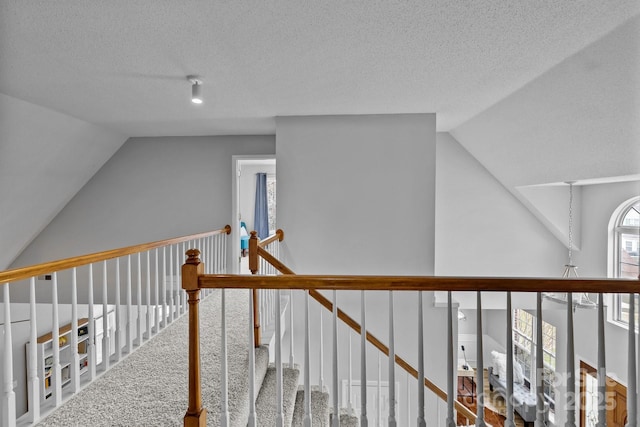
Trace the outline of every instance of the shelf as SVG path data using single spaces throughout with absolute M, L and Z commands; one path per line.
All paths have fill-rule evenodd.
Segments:
M 37 341 L 38 344 L 43 344 L 52 341 L 53 335 L 50 331 L 50 333 L 44 335 L 38 338 Z M 71 323 L 60 328 L 59 329 L 59 336 L 67 335 L 71 330 Z M 88 324 L 88 318 L 82 318 L 78 320 L 78 327 L 79 329 L 84 326 Z

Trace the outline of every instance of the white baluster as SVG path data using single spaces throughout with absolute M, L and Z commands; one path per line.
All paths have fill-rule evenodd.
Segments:
M 170 279 L 169 300 L 169 322 L 171 323 L 175 319 L 174 306 L 174 285 L 175 279 L 173 273 L 173 268 L 174 264 L 173 259 L 173 245 L 169 245 L 169 275 Z
M 120 269 L 120 257 L 115 259 L 116 270 L 115 275 L 116 275 L 115 304 L 115 319 L 116 317 L 115 326 L 115 361 L 118 362 L 122 357 L 122 344 L 121 305 L 121 293 L 120 286 L 121 288 Z
M 377 364 L 378 372 L 377 396 L 377 425 L 381 427 L 383 425 L 382 420 L 382 405 L 383 407 L 381 387 L 382 379 L 381 356 L 380 352 L 377 352 L 378 358 Z
M 136 320 L 137 338 L 137 343 L 140 347 L 143 343 L 143 335 L 142 312 L 142 272 L 141 255 L 138 251 L 137 256 L 137 316 Z
M 283 404 L 282 363 L 281 350 L 282 346 L 281 339 L 281 311 L 280 290 L 277 290 L 275 296 L 275 308 L 276 312 L 275 319 L 275 332 L 276 336 L 275 341 L 276 386 L 276 426 L 282 427 L 284 423 L 283 414 Z
M 305 407 L 303 423 L 304 427 L 312 427 L 311 410 L 310 374 L 310 333 L 309 310 L 309 292 L 305 290 L 305 321 L 304 344 L 304 407 Z
M 160 325 L 160 317 L 159 294 L 159 272 L 160 274 L 158 259 L 158 248 L 156 248 L 154 252 L 154 256 L 155 260 L 154 262 L 155 268 L 155 280 L 154 285 L 155 293 L 154 297 L 155 319 L 155 326 L 154 333 L 158 334 Z
M 293 290 L 289 290 L 289 326 L 290 348 L 290 368 L 293 369 L 294 367 L 294 325 L 293 302 Z
M 70 334 L 71 340 L 71 367 L 72 371 L 71 380 L 71 389 L 74 394 L 78 392 L 80 388 L 80 360 L 78 352 L 78 324 L 77 301 L 77 271 L 75 267 L 72 270 L 72 280 L 71 299 L 72 305 L 71 318 L 72 316 L 71 325 L 71 329 L 72 333 Z
M 147 340 L 151 339 L 151 326 L 152 322 L 151 303 L 151 278 L 150 257 L 150 253 L 148 250 L 146 253 L 146 318 L 145 316 L 146 324 Z
M 35 285 L 35 277 L 30 278 L 30 332 L 28 370 L 28 394 L 29 420 L 34 424 L 40 417 L 40 382 L 38 374 L 37 353 L 37 311 Z M 5 342 L 5 348 L 11 348 L 7 347 Z M 4 300 L 7 302 L 8 298 Z
M 393 291 L 389 291 L 389 355 L 388 359 L 389 381 L 389 402 L 388 425 L 390 427 L 395 427 L 397 423 L 395 415 L 395 407 L 396 403 L 395 394 L 395 355 L 394 332 L 394 314 Z
M 477 412 L 476 427 L 486 427 L 486 424 L 484 420 L 484 375 L 483 352 L 483 338 L 482 315 L 482 294 L 479 290 L 477 293 L 477 330 L 476 334 L 477 348 L 476 360 L 477 367 L 476 371 L 477 393 Z
M 109 370 L 109 358 L 111 353 L 110 348 L 110 331 L 108 325 L 108 293 L 107 270 L 107 262 L 105 259 L 103 262 L 102 291 L 102 325 L 103 329 L 102 350 L 102 356 L 104 371 Z M 77 327 L 72 330 L 77 331 Z M 77 350 L 77 345 L 75 347 Z
M 417 423 L 418 427 L 426 427 L 425 415 L 424 378 L 424 341 L 423 308 L 423 298 L 422 291 L 418 291 L 418 376 L 417 380 L 418 402 L 417 406 L 418 410 Z
M 221 407 L 220 422 L 222 427 L 227 427 L 229 423 L 228 396 L 228 375 L 227 352 L 227 339 L 226 316 L 226 293 L 224 288 L 221 291 Z M 250 353 L 252 353 L 252 349 L 250 349 Z
M 182 289 L 181 282 L 181 269 L 182 259 L 186 253 L 186 249 L 184 241 L 182 244 L 182 252 L 178 255 L 176 253 L 176 283 L 177 291 L 179 298 L 178 305 L 179 303 L 179 314 L 185 313 L 187 309 L 186 304 L 186 291 Z
M 338 382 L 338 340 L 337 327 L 338 323 L 337 308 L 338 307 L 337 300 L 337 294 L 336 290 L 333 290 L 333 309 L 332 340 L 332 388 L 333 410 L 332 427 L 340 427 L 338 389 L 339 391 Z
M 88 342 L 88 364 L 90 381 L 93 381 L 96 377 L 96 364 L 97 360 L 96 347 L 96 329 L 95 325 L 94 302 L 93 270 L 93 264 L 89 264 L 88 291 L 88 331 L 89 335 Z
M 506 323 L 507 341 L 506 339 L 507 355 L 506 354 L 507 362 L 506 385 L 507 391 L 507 412 L 504 427 L 515 427 L 514 417 L 513 394 L 513 343 L 512 320 L 512 308 L 511 291 L 507 292 Z
M 132 310 L 132 278 L 131 255 L 127 255 L 127 282 L 126 303 L 127 307 L 126 314 L 126 329 L 127 351 L 128 354 L 131 354 L 133 350 L 133 333 Z
M 253 312 L 254 303 L 253 292 L 249 289 L 249 320 L 248 324 L 249 330 L 248 338 L 249 354 L 248 364 L 249 370 L 249 410 L 248 427 L 257 427 L 255 401 L 256 397 L 255 392 L 255 359 L 254 336 L 254 310 Z
M 607 405 L 606 392 L 606 371 L 605 348 L 605 335 L 604 330 L 605 324 L 603 294 L 599 292 L 597 312 L 598 310 L 598 350 L 597 361 L 598 367 L 597 371 L 598 407 L 598 420 L 597 427 L 606 427 L 606 409 Z
M 406 375 L 406 381 L 405 379 L 406 385 L 406 422 L 408 426 L 410 424 L 411 414 L 411 410 L 410 406 L 411 398 L 410 377 L 411 378 L 407 372 Z
M 575 401 L 576 397 L 575 390 L 575 364 L 574 341 L 573 302 L 573 298 L 572 293 L 568 293 L 567 296 L 567 373 L 567 422 L 565 423 L 565 427 L 576 427 L 575 412 Z
M 628 340 L 628 376 L 627 397 L 626 395 L 628 413 L 627 417 L 628 421 L 625 427 L 636 427 L 637 423 L 637 393 L 636 362 L 635 317 L 635 296 L 632 292 L 629 296 L 630 301 L 629 306 L 629 317 Z
M 319 313 L 320 317 L 319 322 L 319 384 L 321 391 L 324 387 L 324 344 L 323 321 L 323 307 L 319 307 Z
M 162 264 L 161 273 L 162 271 L 162 287 L 161 292 L 162 314 L 162 318 L 161 327 L 165 328 L 167 324 L 167 305 L 166 296 L 167 292 L 166 281 L 166 247 L 167 246 L 163 247 Z
M 53 396 L 54 406 L 56 407 L 60 406 L 62 399 L 62 381 L 60 356 L 59 313 L 58 295 L 57 274 L 55 271 L 52 275 L 52 341 L 53 359 L 52 374 L 51 376 L 54 389 Z
M 536 318 L 536 397 L 536 420 L 535 427 L 544 427 L 544 408 L 545 404 L 544 397 L 543 379 L 544 375 L 543 356 L 543 342 L 542 297 L 542 293 L 538 291 L 537 295 Z
M 361 291 L 361 344 L 360 360 L 361 384 L 360 388 L 361 394 L 361 412 L 360 410 L 361 427 L 368 427 L 367 406 L 367 377 L 366 372 L 367 368 L 366 357 L 366 297 L 365 291 Z
M 4 381 L 2 389 L 2 406 L 1 404 L 2 413 L 0 420 L 3 426 L 8 426 L 15 427 L 16 423 L 16 406 L 15 393 L 13 389 L 13 348 L 12 341 L 11 310 L 9 287 L 11 283 L 4 283 L 3 288 L 4 314 L 4 336 L 3 375 Z
M 354 414 L 352 398 L 352 336 L 350 328 L 347 328 L 348 340 L 348 414 L 352 417 Z
M 453 340 L 452 317 L 452 296 L 451 291 L 448 291 L 447 320 L 447 418 L 446 423 L 447 427 L 456 427 L 456 422 L 453 411 L 455 394 L 454 393 L 453 350 Z

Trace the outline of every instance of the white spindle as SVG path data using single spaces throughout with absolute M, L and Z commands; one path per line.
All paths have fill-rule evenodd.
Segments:
M 348 395 L 347 393 L 348 399 L 348 414 L 353 417 L 354 414 L 352 398 L 352 336 L 350 328 L 347 328 L 348 340 Z
M 142 270 L 141 255 L 139 251 L 137 254 L 137 307 L 136 330 L 138 347 L 143 344 L 143 335 L 142 312 Z
M 507 352 L 506 356 L 507 360 L 506 384 L 507 392 L 507 412 L 504 427 L 515 427 L 514 416 L 513 393 L 513 343 L 512 320 L 512 307 L 511 292 L 507 291 L 506 324 L 506 331 L 507 337 L 506 342 Z
M 396 398 L 395 400 L 395 355 L 394 332 L 394 314 L 393 291 L 389 291 L 389 349 L 388 366 L 389 384 L 388 388 L 389 392 L 389 402 L 388 425 L 390 427 L 395 427 L 397 424 L 395 413 Z
M 447 418 L 446 423 L 447 427 L 456 427 L 456 421 L 454 418 L 454 410 L 453 412 L 455 394 L 454 393 L 453 351 L 452 307 L 452 295 L 451 291 L 448 291 L 447 318 Z
M 169 245 L 169 271 L 170 283 L 169 296 L 169 322 L 171 323 L 175 319 L 174 306 L 174 284 L 175 280 L 173 270 L 174 263 L 173 260 L 173 245 Z
M 405 379 L 406 385 L 406 424 L 408 425 L 410 424 L 411 414 L 411 410 L 410 406 L 411 398 L 410 377 L 411 378 L 407 372 L 406 374 L 406 381 Z
M 417 383 L 418 399 L 417 409 L 418 409 L 417 423 L 418 427 L 426 427 L 425 415 L 424 376 L 424 337 L 423 310 L 422 291 L 418 291 L 418 379 Z
M 575 390 L 575 364 L 574 341 L 573 308 L 573 298 L 572 293 L 568 293 L 567 296 L 567 364 L 567 394 L 566 398 L 567 404 L 567 422 L 565 423 L 565 427 L 576 427 L 575 412 L 575 401 L 576 397 Z
M 293 290 L 289 290 L 289 305 L 288 303 L 289 311 L 289 326 L 290 348 L 290 355 L 289 359 L 290 368 L 293 369 L 294 367 L 294 325 L 293 302 Z
M 132 310 L 132 274 L 131 259 L 131 255 L 127 255 L 127 284 L 126 303 L 127 307 L 126 314 L 126 329 L 127 351 L 128 354 L 131 354 L 133 350 L 133 333 Z
M 164 248 L 163 246 L 162 265 L 161 271 L 162 277 L 161 302 L 162 302 L 162 322 L 161 324 L 162 328 L 165 328 L 167 324 L 167 304 L 166 297 L 167 293 L 166 280 L 166 245 Z
M 338 389 L 339 391 L 338 382 L 338 338 L 337 327 L 338 323 L 337 308 L 338 307 L 337 300 L 337 294 L 336 290 L 333 290 L 333 308 L 332 339 L 332 388 L 333 412 L 332 427 L 340 427 Z
M 635 322 L 635 296 L 632 292 L 629 296 L 629 317 L 628 340 L 628 379 L 627 396 L 628 420 L 627 427 L 636 427 L 637 423 L 637 394 L 636 361 Z
M 476 364 L 477 366 L 476 372 L 477 394 L 477 412 L 476 427 L 486 427 L 486 424 L 484 420 L 484 376 L 483 353 L 483 338 L 482 315 L 482 294 L 479 290 L 477 293 L 477 326 L 476 338 L 477 344 Z
M 324 344 L 323 321 L 323 308 L 319 306 L 319 316 L 320 314 L 319 323 L 319 385 L 322 390 L 324 387 Z
M 15 393 L 13 389 L 13 348 L 12 341 L 11 310 L 9 287 L 11 283 L 4 283 L 3 288 L 4 316 L 4 350 L 3 377 L 4 381 L 2 389 L 2 403 L 1 407 L 2 411 L 1 420 L 3 426 L 8 426 L 15 427 L 16 423 L 16 406 Z
M 360 376 L 361 406 L 360 415 L 361 423 L 361 427 L 368 427 L 367 404 L 367 393 L 366 356 L 366 297 L 365 291 L 361 291 L 361 332 L 360 336 L 361 340 L 360 365 L 360 370 L 361 374 Z
M 228 240 L 228 236 L 225 232 L 225 234 L 223 234 L 221 239 L 222 241 L 222 250 L 221 267 L 221 271 L 222 273 L 226 273 L 227 269 L 227 258 Z
M 540 426 L 544 426 L 544 390 L 543 385 L 544 375 L 543 352 L 543 336 L 542 303 L 542 292 L 537 292 L 536 319 L 536 376 L 535 374 L 536 381 L 535 385 L 536 389 L 536 425 Z
M 160 316 L 159 293 L 159 273 L 160 273 L 158 260 L 158 248 L 156 248 L 154 252 L 155 279 L 154 284 L 155 293 L 154 296 L 155 320 L 155 326 L 154 333 L 158 334 L 160 326 Z
M 103 329 L 102 350 L 102 356 L 104 371 L 109 370 L 110 344 L 110 332 L 108 322 L 108 293 L 107 270 L 107 262 L 105 259 L 103 262 L 102 289 L 102 325 Z M 77 327 L 72 329 L 77 332 Z M 75 347 L 77 350 L 77 345 Z
M 176 253 L 176 281 L 175 285 L 178 296 L 178 300 L 177 315 L 184 313 L 186 310 L 186 291 L 183 290 L 181 284 L 181 265 L 183 256 L 186 254 L 185 242 L 181 244 L 182 250 L 180 253 Z
M 249 410 L 248 427 L 257 427 L 255 401 L 256 397 L 255 392 L 255 358 L 254 335 L 254 313 L 253 309 L 254 305 L 253 291 L 249 289 L 249 320 L 248 324 L 249 332 L 248 336 L 249 356 L 248 362 L 249 372 Z
M 281 336 L 281 312 L 280 289 L 275 292 L 275 308 L 276 312 L 275 319 L 275 353 L 276 375 L 276 426 L 282 427 L 284 423 L 283 412 L 283 405 L 282 362 L 281 347 L 282 349 Z
M 377 352 L 378 357 L 377 364 L 378 371 L 377 394 L 377 426 L 383 426 L 382 419 L 382 409 L 383 405 L 382 398 L 382 371 L 381 356 L 380 352 Z
M 597 371 L 598 407 L 598 420 L 597 427 L 606 427 L 606 409 L 607 405 L 606 392 L 606 371 L 605 348 L 605 335 L 604 330 L 605 324 L 603 294 L 599 292 L 597 312 L 598 310 L 598 350 L 597 361 L 598 367 Z
M 147 340 L 151 338 L 152 313 L 151 312 L 151 278 L 150 257 L 150 253 L 148 250 L 146 253 L 146 320 Z
M 97 360 L 96 345 L 96 329 L 95 322 L 94 303 L 93 268 L 93 264 L 89 264 L 88 275 L 88 331 L 89 335 L 88 342 L 88 364 L 90 381 L 93 381 L 96 377 L 96 364 Z
M 37 353 L 37 312 L 35 286 L 35 277 L 30 278 L 30 332 L 28 370 L 28 391 L 29 413 L 29 420 L 33 423 L 37 421 L 40 417 L 40 382 L 38 374 Z M 5 348 L 7 348 L 5 342 Z
M 312 427 L 311 410 L 310 374 L 310 333 L 309 310 L 309 291 L 304 291 L 305 299 L 305 320 L 304 343 L 304 406 L 305 410 L 303 423 L 304 427 Z
M 52 275 L 52 340 L 53 360 L 52 373 L 51 377 L 54 390 L 53 393 L 55 407 L 57 407 L 61 404 L 62 398 L 62 381 L 60 356 L 59 313 L 58 295 L 57 274 L 55 271 Z
M 228 396 L 228 376 L 227 353 L 227 339 L 226 316 L 226 293 L 224 288 L 221 291 L 221 404 L 220 425 L 223 427 L 227 427 L 229 423 Z M 251 354 L 253 349 L 250 349 Z
M 116 319 L 114 327 L 115 327 L 115 361 L 117 362 L 121 359 L 122 355 L 122 340 L 121 309 L 121 293 L 120 286 L 121 288 L 120 267 L 120 258 L 116 258 L 115 261 L 116 268 L 115 272 L 116 278 L 115 301 L 115 317 Z
M 72 371 L 71 380 L 71 389 L 74 394 L 78 392 L 80 388 L 80 360 L 78 352 L 78 324 L 77 301 L 77 271 L 75 267 L 71 270 L 72 276 L 71 303 L 72 301 L 71 322 L 71 330 L 76 332 L 70 333 L 71 341 L 71 367 Z

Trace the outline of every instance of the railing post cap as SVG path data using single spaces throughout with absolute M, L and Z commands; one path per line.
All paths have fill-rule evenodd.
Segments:
M 279 241 L 283 241 L 284 239 L 284 231 L 282 229 L 278 229 L 277 228 L 276 233 L 279 237 L 278 239 Z
M 232 229 L 232 227 L 231 226 L 227 224 L 224 228 L 225 231 L 228 236 L 231 233 Z
M 190 249 L 186 251 L 187 258 L 188 257 L 185 263 L 188 264 L 199 264 L 201 261 L 199 257 L 200 253 L 201 253 L 200 250 L 196 249 Z
M 258 239 L 257 232 L 257 230 L 256 232 L 255 230 L 250 232 L 250 239 Z

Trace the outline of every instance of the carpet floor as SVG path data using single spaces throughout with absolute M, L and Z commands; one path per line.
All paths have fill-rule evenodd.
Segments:
M 188 349 L 187 345 L 188 327 L 188 316 L 181 317 L 68 401 L 38 424 L 43 427 L 64 426 L 181 426 L 187 408 L 188 390 Z M 247 388 L 248 354 L 248 290 L 226 290 L 227 323 L 229 332 L 227 340 L 229 359 L 229 409 L 232 414 L 241 414 L 231 418 L 231 426 L 239 426 L 243 423 L 239 420 L 248 409 L 248 399 L 242 396 Z M 219 395 L 220 365 L 217 361 L 220 350 L 220 339 L 219 316 L 221 305 L 221 291 L 216 291 L 201 302 L 200 316 L 202 384 L 203 404 L 207 411 L 207 424 L 211 426 L 219 425 L 219 404 L 215 396 Z M 263 348 L 256 350 L 257 362 L 264 359 L 265 372 L 268 359 L 267 351 Z M 261 383 L 263 378 L 256 378 L 256 382 Z M 265 374 L 257 372 L 256 376 Z

